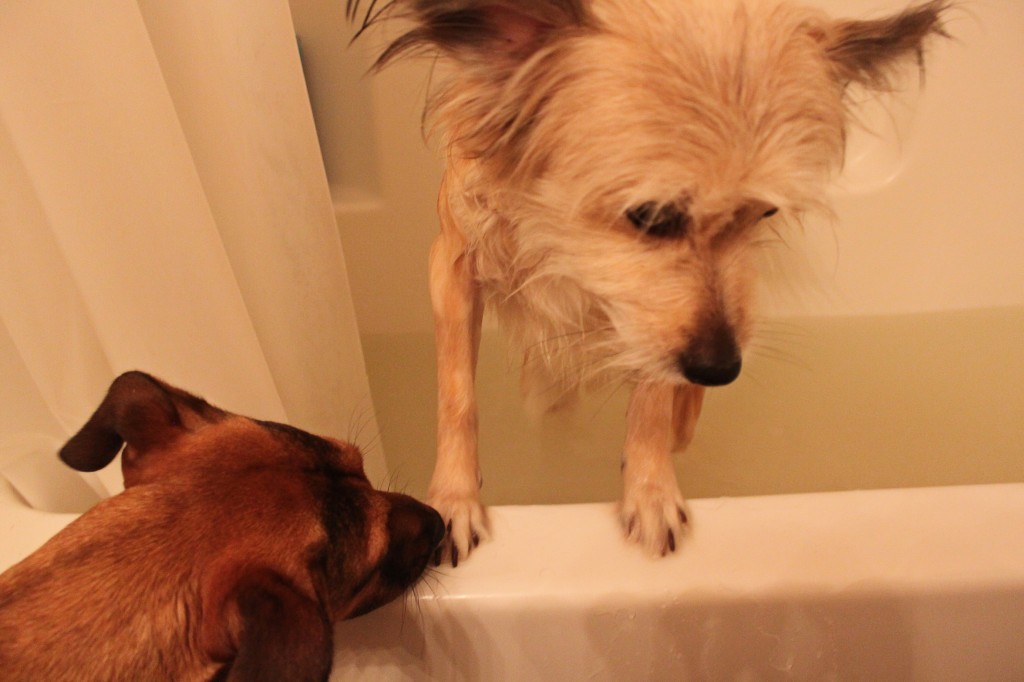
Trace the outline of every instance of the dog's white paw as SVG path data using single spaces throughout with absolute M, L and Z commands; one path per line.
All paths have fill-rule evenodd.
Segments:
M 464 560 L 480 543 L 489 539 L 489 523 L 485 508 L 476 495 L 462 496 L 448 494 L 428 496 L 428 504 L 438 511 L 446 525 L 445 538 L 435 552 L 434 563 L 439 566 L 445 562 L 450 562 L 453 567 L 457 567 L 460 560 Z
M 648 552 L 657 556 L 664 556 L 676 550 L 687 530 L 688 519 L 684 500 L 673 480 L 672 484 L 647 484 L 635 486 L 625 492 L 619 511 L 621 521 L 627 540 L 641 545 Z

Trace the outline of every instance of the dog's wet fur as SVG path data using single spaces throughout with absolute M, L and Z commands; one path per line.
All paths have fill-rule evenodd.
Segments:
M 361 452 L 352 444 L 316 436 L 283 424 L 258 421 L 226 412 L 148 375 L 134 371 L 116 378 L 96 413 L 60 452 L 61 459 L 76 470 L 95 471 L 109 464 L 121 448 L 126 491 L 96 505 L 33 554 L 0 576 L 0 676 L 5 680 L 327 680 L 333 656 L 332 624 L 381 606 L 416 584 L 445 533 L 440 516 L 432 509 L 405 495 L 374 490 L 364 475 Z
M 349 13 L 364 30 L 394 20 L 399 33 L 382 49 L 377 67 L 420 53 L 438 57 L 444 64 L 426 109 L 431 129 L 444 149 L 446 165 L 439 205 L 441 230 L 430 255 L 430 285 L 436 325 L 439 389 L 438 456 L 427 499 L 452 523 L 444 548 L 454 564 L 488 534 L 487 516 L 480 502 L 474 373 L 483 307 L 492 306 L 513 341 L 524 351 L 523 385 L 528 398 L 544 407 L 568 403 L 578 387 L 608 379 L 635 384 L 627 418 L 620 517 L 627 537 L 659 555 L 674 550 L 686 523 L 670 453 L 688 446 L 706 387 L 728 384 L 740 375 L 744 350 L 755 333 L 755 290 L 763 246 L 808 211 L 825 209 L 825 185 L 842 161 L 846 132 L 853 118 L 849 93 L 887 90 L 904 63 L 920 62 L 929 38 L 943 34 L 946 0 L 923 1 L 889 17 L 837 20 L 818 10 L 790 0 L 403 0 L 366 3 L 348 0 Z

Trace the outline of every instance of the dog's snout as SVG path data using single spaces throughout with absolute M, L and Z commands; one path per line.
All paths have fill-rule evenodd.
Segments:
M 411 584 L 425 568 L 427 560 L 443 540 L 446 530 L 442 517 L 436 510 L 408 496 L 397 494 L 387 494 L 392 504 L 387 521 L 391 547 L 382 568 L 395 582 Z
M 709 333 L 692 339 L 690 343 L 678 356 L 677 362 L 680 373 L 690 382 L 705 386 L 719 386 L 729 384 L 739 376 L 742 365 L 742 359 L 738 345 L 732 332 L 724 323 L 713 327 Z

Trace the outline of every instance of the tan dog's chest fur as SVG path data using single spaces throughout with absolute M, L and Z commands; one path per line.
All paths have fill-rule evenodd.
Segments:
M 149 680 L 326 679 L 332 658 L 331 624 L 391 600 L 418 578 L 442 533 L 436 512 L 404 496 L 374 491 L 364 479 L 359 452 L 350 445 L 313 436 L 286 426 L 255 421 L 224 412 L 140 373 L 119 377 L 100 411 L 62 451 L 62 458 L 77 468 L 94 469 L 110 461 L 124 439 L 125 492 L 97 505 L 0 578 L 0 667 L 4 680 L 113 679 Z
M 940 33 L 944 0 L 924 2 L 892 17 L 862 21 L 833 19 L 815 9 L 783 0 L 393 0 L 382 12 L 370 6 L 363 29 L 383 19 L 403 18 L 412 24 L 384 50 L 378 65 L 420 50 L 442 56 L 450 76 L 435 88 L 427 112 L 448 158 L 439 203 L 441 231 L 429 258 L 438 355 L 438 456 L 429 499 L 452 524 L 445 550 L 455 564 L 487 534 L 486 514 L 480 504 L 473 379 L 483 306 L 492 306 L 524 356 L 523 385 L 528 396 L 541 407 L 567 403 L 579 387 L 616 377 L 634 383 L 624 447 L 622 521 L 628 537 L 658 554 L 673 550 L 686 522 L 670 454 L 691 439 L 706 387 L 730 383 L 740 372 L 743 351 L 755 332 L 754 296 L 761 250 L 790 219 L 820 208 L 830 172 L 841 164 L 848 120 L 847 87 L 886 88 L 892 71 L 921 53 L 925 39 Z

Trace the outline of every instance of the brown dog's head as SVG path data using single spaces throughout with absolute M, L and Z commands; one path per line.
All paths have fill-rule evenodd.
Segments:
M 740 372 L 742 351 L 751 337 L 758 256 L 785 219 L 821 207 L 825 181 L 842 160 L 852 100 L 848 92 L 887 90 L 902 64 L 919 59 L 927 39 L 941 33 L 948 0 L 923 0 L 894 15 L 868 20 L 835 19 L 800 0 L 397 0 L 381 5 L 348 0 L 349 13 L 363 15 L 363 28 L 399 17 L 405 30 L 383 50 L 377 66 L 422 51 L 442 56 L 449 78 L 439 78 L 427 109 L 449 159 L 447 188 L 453 219 L 468 240 L 477 274 L 518 341 L 557 375 L 618 369 L 639 378 L 707 385 L 729 384 Z
M 350 444 L 310 434 L 287 425 L 253 420 L 218 409 L 197 397 L 137 371 L 118 376 L 97 411 L 59 453 L 62 460 L 79 471 L 94 471 L 108 465 L 122 447 L 126 491 L 116 499 L 118 514 L 144 516 L 155 506 L 174 509 L 174 526 L 161 530 L 167 537 L 148 541 L 168 554 L 163 563 L 192 562 L 185 570 L 199 582 L 198 624 L 200 646 L 212 661 L 229 663 L 240 674 L 247 665 L 264 671 L 277 665 L 290 676 L 302 660 L 330 668 L 331 622 L 370 611 L 399 595 L 419 579 L 445 530 L 436 511 L 405 495 L 373 490 L 364 473 L 360 451 Z M 163 570 L 162 566 L 139 566 L 145 570 Z

